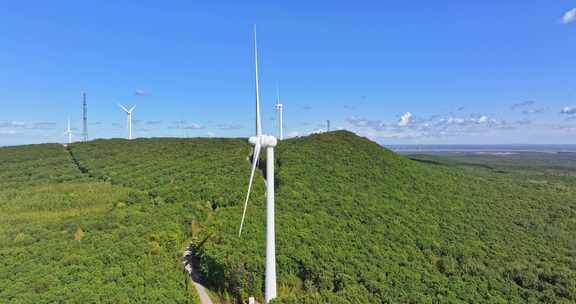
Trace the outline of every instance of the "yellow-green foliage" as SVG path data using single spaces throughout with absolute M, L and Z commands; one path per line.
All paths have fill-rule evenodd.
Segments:
M 160 196 L 168 203 L 198 201 L 209 202 L 213 208 L 237 203 L 239 197 L 243 196 L 244 188 L 247 183 L 246 172 L 250 166 L 246 159 L 250 150 L 248 143 L 244 140 L 234 139 L 190 139 L 158 138 L 156 139 L 141 139 L 130 141 L 120 139 L 108 140 L 99 140 L 72 146 L 73 154 L 83 168 L 88 171 L 91 176 L 117 184 L 147 191 L 151 196 Z
M 198 303 L 186 289 L 187 279 L 180 262 L 180 248 L 188 236 L 185 231 L 186 209 L 181 205 L 156 204 L 149 196 L 142 197 L 139 191 L 92 179 L 82 174 L 61 145 L 37 145 L 18 148 L 0 148 L 2 185 L 7 187 L 0 188 L 0 303 Z M 152 255 L 149 240 L 153 235 L 155 246 Z M 75 176 L 75 178 L 63 180 L 61 176 Z M 124 204 L 130 199 L 131 205 Z M 14 163 L 8 162 L 13 157 Z
M 46 144 L 42 145 L 31 145 L 11 147 L 4 147 L 0 148 L 0 190 L 19 188 L 24 188 L 31 185 L 44 184 L 52 184 L 73 181 L 77 181 L 85 178 L 70 159 L 69 154 L 62 145 L 56 144 Z

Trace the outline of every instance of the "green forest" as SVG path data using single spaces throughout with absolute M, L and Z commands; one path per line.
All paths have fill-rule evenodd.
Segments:
M 431 156 L 400 156 L 369 140 L 346 131 L 336 131 L 281 141 L 276 149 L 276 237 L 279 298 L 274 303 L 576 303 L 576 177 L 569 165 L 554 164 L 552 168 L 489 164 Z M 0 303 L 197 303 L 197 298 L 181 262 L 182 253 L 190 243 L 199 262 L 197 266 L 205 282 L 222 303 L 242 303 L 252 294 L 262 302 L 263 292 L 265 217 L 263 167 L 258 171 L 242 237 L 237 234 L 249 173 L 251 148 L 245 139 L 200 139 L 155 138 L 131 140 L 99 140 L 69 145 L 36 145 L 0 148 Z
M 197 303 L 196 295 L 179 261 L 190 232 L 187 223 L 192 220 L 185 204 L 169 204 L 158 197 L 151 197 L 145 192 L 91 177 L 79 169 L 69 151 L 62 146 L 55 144 L 0 148 L 0 268 L 0 303 Z

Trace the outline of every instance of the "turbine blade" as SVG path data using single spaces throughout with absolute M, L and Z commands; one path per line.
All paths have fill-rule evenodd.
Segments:
M 128 113 L 128 111 L 123 105 L 119 104 L 118 105 L 119 107 L 127 113 Z
M 251 193 L 253 181 L 257 164 L 259 160 L 259 156 L 261 148 L 260 144 L 258 141 L 255 146 L 253 156 L 252 166 L 248 187 L 248 189 L 245 201 L 244 206 L 241 223 L 240 225 L 239 232 L 239 236 L 241 236 L 242 229 L 246 214 L 248 201 Z
M 130 114 L 136 107 L 136 105 L 135 105 L 129 110 Z
M 260 111 L 259 87 L 259 79 L 258 58 L 257 38 L 256 29 L 256 25 L 254 25 L 254 43 L 255 65 L 255 78 L 256 86 L 255 84 L 256 92 L 256 135 L 258 136 L 262 134 L 261 122 Z

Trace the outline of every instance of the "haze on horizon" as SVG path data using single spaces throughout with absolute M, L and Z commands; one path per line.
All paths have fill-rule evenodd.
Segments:
M 285 108 L 286 132 L 291 137 L 324 130 L 328 118 L 334 129 L 347 129 L 385 144 L 576 144 L 576 62 L 576 1 L 526 1 L 464 3 L 455 1 L 439 1 L 432 3 L 399 3 L 391 2 L 345 3 L 296 1 L 280 4 L 261 1 L 200 4 L 181 2 L 161 4 L 152 1 L 80 3 L 61 1 L 42 3 L 27 1 L 6 3 L 0 13 L 2 39 L 0 43 L 0 146 L 44 142 L 63 142 L 67 117 L 71 117 L 78 141 L 81 133 L 81 92 L 86 91 L 88 95 L 90 138 L 126 137 L 125 115 L 116 104 L 137 105 L 134 115 L 134 133 L 136 137 L 189 136 L 247 137 L 253 133 L 252 105 L 254 98 L 251 29 L 253 23 L 258 25 L 264 127 L 267 133 L 276 133 L 274 107 L 277 82 Z

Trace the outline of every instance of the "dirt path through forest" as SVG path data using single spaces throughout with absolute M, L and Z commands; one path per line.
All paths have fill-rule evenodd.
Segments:
M 195 270 L 193 267 L 194 262 L 192 253 L 191 248 L 189 248 L 184 252 L 183 261 L 186 270 L 189 274 L 192 280 L 200 299 L 201 304 L 213 304 L 213 303 L 206 290 L 205 286 L 202 285 L 199 274 Z

